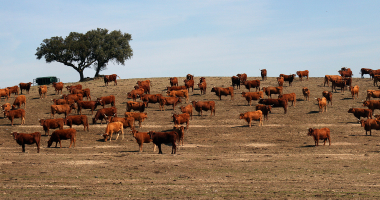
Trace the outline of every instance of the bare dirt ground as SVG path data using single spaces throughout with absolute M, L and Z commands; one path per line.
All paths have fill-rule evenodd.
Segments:
M 323 78 L 313 78 L 302 82 L 297 79 L 290 88 L 285 84 L 284 93 L 296 93 L 298 99 L 295 107 L 290 106 L 286 115 L 282 108 L 274 108 L 262 127 L 255 121 L 250 129 L 244 120 L 239 120 L 239 113 L 254 111 L 257 101 L 250 107 L 240 93 L 247 90 L 243 87 L 235 91 L 235 98 L 232 102 L 229 97 L 222 97 L 221 101 L 210 91 L 213 86 L 227 87 L 231 85 L 230 77 L 206 77 L 208 87 L 206 95 L 200 95 L 198 88 L 191 92 L 190 100 L 214 100 L 216 104 L 216 116 L 210 117 L 207 111 L 203 117 L 196 114 L 190 122 L 189 130 L 185 132 L 185 145 L 180 147 L 175 155 L 170 154 L 171 146 L 163 146 L 163 155 L 153 152 L 153 144 L 145 144 L 143 153 L 138 153 L 139 147 L 127 128 L 124 140 L 104 142 L 100 134 L 104 133 L 106 125 L 90 125 L 90 132 L 83 131 L 83 126 L 73 126 L 77 131 L 77 142 L 75 148 L 68 148 L 69 140 L 62 141 L 63 148 L 47 148 L 48 136 L 42 136 L 40 154 L 34 145 L 26 146 L 26 153 L 21 153 L 21 147 L 10 137 L 10 132 L 40 132 L 44 135 L 42 128 L 38 123 L 39 118 L 50 118 L 51 99 L 60 97 L 49 86 L 47 99 L 40 99 L 35 85 L 27 95 L 26 124 L 20 126 L 20 119 L 15 119 L 15 124 L 12 128 L 8 119 L 0 117 L 0 195 L 1 199 L 29 198 L 33 199 L 72 198 L 125 198 L 140 199 L 195 198 L 199 199 L 224 198 L 260 198 L 330 198 L 334 199 L 349 198 L 363 198 L 372 199 L 380 197 L 380 166 L 380 133 L 374 129 L 371 136 L 366 136 L 364 130 L 353 115 L 347 112 L 350 107 L 361 107 L 367 89 L 376 89 L 370 79 L 354 78 L 353 85 L 360 85 L 359 99 L 353 100 L 349 91 L 333 93 L 333 106 L 328 106 L 327 113 L 318 113 L 316 97 L 321 97 L 324 90 L 331 91 L 331 87 L 323 87 Z M 118 80 L 118 85 L 105 87 L 102 79 L 81 83 L 84 88 L 90 88 L 93 99 L 100 96 L 115 95 L 119 117 L 124 115 L 127 99 L 126 93 L 132 90 L 138 80 L 146 80 L 142 79 Z M 143 131 L 155 130 L 159 131 L 170 130 L 173 126 L 171 119 L 172 107 L 167 107 L 166 111 L 159 111 L 158 104 L 151 104 L 147 110 L 148 118 L 138 130 Z M 332 145 L 314 147 L 313 137 L 307 136 L 307 128 L 331 128 Z M 168 78 L 151 78 L 151 93 L 165 93 L 169 82 Z M 310 101 L 304 101 L 301 89 L 307 86 L 311 91 Z M 263 86 L 278 86 L 274 77 L 260 83 Z M 1 100 L 0 104 L 7 102 L 13 103 L 14 96 L 8 101 Z M 83 113 L 92 118 L 90 110 Z M 185 77 L 179 77 L 181 86 Z M 195 82 L 199 83 L 199 77 L 195 77 Z M 249 80 L 259 78 L 250 76 Z M 175 111 L 180 112 L 178 105 Z

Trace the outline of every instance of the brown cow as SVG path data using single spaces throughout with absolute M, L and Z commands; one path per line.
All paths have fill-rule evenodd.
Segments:
M 111 107 L 115 106 L 115 97 L 114 95 L 110 95 L 110 96 L 101 97 L 97 98 L 98 105 L 102 105 L 104 109 L 105 105 L 110 104 L 111 104 Z
M 186 80 L 194 80 L 194 75 L 188 74 L 186 76 Z
M 376 109 L 380 109 L 380 101 L 378 100 L 367 100 L 369 101 L 364 101 L 363 104 L 363 106 L 368 107 L 368 109 L 371 109 L 374 114 L 374 110 Z
M 182 140 L 182 145 L 183 147 L 184 139 L 184 128 L 185 130 L 184 126 L 179 126 L 181 127 L 173 127 L 173 131 L 177 133 L 179 139 L 178 140 L 178 141 L 180 144 Z
M 134 121 L 132 122 L 137 121 L 139 122 L 139 128 L 142 128 L 142 125 L 141 125 L 143 121 L 147 118 L 147 113 L 143 113 L 129 112 L 125 112 L 125 117 L 130 117 L 134 118 Z
M 93 120 L 93 124 L 97 124 L 96 123 L 97 120 L 101 120 L 101 125 L 103 120 L 104 119 L 107 123 L 107 118 L 111 116 L 113 116 L 117 117 L 117 111 L 116 107 L 110 107 L 112 108 L 107 108 L 99 109 L 95 115 L 95 117 L 91 120 Z
M 194 109 L 199 113 L 197 114 L 203 116 L 202 110 L 206 111 L 210 110 L 211 112 L 210 116 L 212 116 L 212 114 L 213 112 L 215 117 L 215 102 L 213 101 L 192 101 L 191 104 L 192 102 Z
M 283 86 L 284 82 L 284 77 L 277 77 L 277 81 L 279 86 Z
M 186 128 L 187 130 L 189 125 L 190 115 L 188 113 L 178 114 L 173 113 L 173 115 L 172 116 L 175 127 L 177 127 L 181 124 L 186 123 Z
M 72 109 L 76 109 L 76 108 L 75 104 L 66 104 L 62 105 L 51 105 L 51 115 L 54 119 L 54 115 L 57 113 L 58 114 L 65 114 L 65 118 L 70 114 Z
M 70 93 L 75 89 L 83 90 L 82 89 L 82 85 L 81 84 L 77 84 L 77 85 L 66 86 L 67 91 L 71 92 Z
M 244 74 L 237 74 L 236 77 L 237 75 L 242 83 L 247 80 L 247 74 L 243 73 Z
M 338 71 L 340 75 L 344 78 L 345 77 L 352 77 L 352 72 L 350 68 L 344 69 L 342 67 L 342 69 Z
M 76 102 L 73 100 L 59 99 L 52 99 L 54 105 L 58 105 L 71 104 Z
M 159 103 L 160 100 L 162 96 L 162 94 L 146 94 L 140 97 L 142 98 L 140 98 L 144 103 L 146 108 L 148 107 L 148 103 Z
M 177 77 L 174 77 L 169 79 L 170 81 L 170 85 L 173 86 L 178 86 L 178 81 Z
M 241 93 L 243 98 L 244 97 L 245 97 L 247 101 L 249 106 L 251 106 L 251 101 L 254 100 L 260 100 L 258 99 L 263 98 L 263 91 L 259 91 L 261 92 L 243 92 Z
M 20 133 L 14 132 L 11 134 L 18 144 L 22 146 L 22 152 L 25 152 L 25 144 L 31 145 L 32 144 L 36 143 L 37 147 L 37 153 L 39 153 L 40 147 L 40 140 L 41 136 L 40 132 L 29 133 Z
M 287 75 L 284 74 L 280 74 L 280 77 L 284 77 L 284 81 L 288 81 L 289 82 L 289 86 L 292 86 L 292 82 L 293 82 L 296 76 L 295 74 Z
M 143 143 L 148 143 L 152 142 L 152 141 L 148 133 L 149 132 L 140 132 L 136 130 L 131 130 L 132 134 L 139 146 L 139 152 L 142 152 L 143 150 Z M 157 145 L 153 144 L 154 149 L 152 150 L 155 151 L 156 146 Z
M 271 109 L 272 109 L 271 105 L 267 105 L 260 104 L 256 105 L 256 111 L 259 110 L 261 110 L 264 117 L 264 119 L 268 120 L 268 114 L 271 113 Z
M 186 113 L 190 115 L 190 116 L 192 120 L 192 114 L 193 108 L 192 104 L 188 104 L 187 106 L 181 106 L 180 109 L 182 113 Z
M 263 87 L 262 89 L 265 93 L 267 96 L 271 98 L 271 95 L 274 94 L 280 94 L 278 95 L 282 94 L 283 90 L 283 87 L 281 86 L 277 86 L 279 87 Z
M 43 86 L 39 86 L 38 91 L 39 91 L 40 99 L 45 98 L 46 97 L 47 89 L 48 87 L 45 85 L 41 85 Z
M 186 102 L 187 102 L 189 101 L 189 97 L 188 90 L 180 90 L 176 91 L 167 91 L 167 95 L 171 97 L 184 97 Z
M 8 101 L 10 96 L 9 89 L 7 88 L 3 89 L 0 89 L 0 99 L 1 101 L 1 97 L 6 97 Z
M 84 128 L 84 132 L 85 131 L 87 126 L 87 131 L 89 131 L 89 126 L 88 119 L 86 115 L 70 115 L 72 116 L 67 116 L 65 120 L 66 120 L 66 125 L 70 126 L 71 129 L 73 124 L 76 125 L 78 125 L 83 124 Z
M 305 88 L 302 88 L 302 92 L 304 96 L 305 100 L 309 101 L 310 97 L 310 91 L 307 87 L 303 87 Z
M 181 99 L 177 97 L 162 97 L 160 100 L 160 110 L 163 111 L 161 110 L 165 111 L 165 107 L 163 106 L 168 105 L 173 105 L 173 110 L 175 110 L 175 106 L 179 103 L 181 103 Z
M 378 86 L 377 82 L 379 82 L 380 80 L 380 75 L 374 75 L 373 80 L 373 86 L 376 86 L 374 85 Z
M 303 77 L 307 77 L 307 81 L 309 78 L 309 71 L 307 70 L 303 70 L 305 71 L 297 71 L 296 73 L 298 77 L 299 75 L 299 80 L 300 78 L 301 82 Z
M 367 95 L 366 100 L 370 100 L 371 96 L 373 98 L 380 98 L 380 90 L 367 90 Z
M 177 149 L 175 141 L 179 139 L 178 133 L 174 131 L 168 132 L 161 132 L 149 131 L 148 133 L 153 143 L 158 146 L 159 150 L 159 154 L 162 154 L 161 145 L 162 143 L 166 144 L 171 143 L 172 147 L 172 154 L 175 154 Z
M 30 82 L 26 83 L 19 83 L 19 86 L 21 94 L 22 94 L 22 90 L 26 90 L 28 93 L 29 95 L 30 88 L 32 84 L 33 83 Z
M 179 90 L 187 89 L 187 87 L 185 86 L 174 86 L 170 87 L 167 87 L 167 89 L 168 91 Z
M 319 112 L 321 113 L 322 111 L 322 114 L 325 110 L 327 113 L 327 100 L 324 96 L 321 100 L 321 98 L 315 98 L 318 102 Z
M 365 68 L 361 68 L 360 72 L 361 76 L 361 78 L 364 78 L 364 74 L 370 74 L 372 70 L 373 69 Z
M 13 126 L 14 117 L 15 118 L 21 118 L 21 125 L 25 124 L 25 110 L 23 109 L 18 109 L 16 110 L 10 110 L 4 111 L 6 117 L 10 120 L 11 120 L 11 126 Z
M 380 69 L 376 69 L 378 70 L 372 70 L 370 73 L 370 77 L 372 78 L 376 75 L 380 75 Z
M 126 129 L 128 127 L 130 127 L 131 130 L 134 130 L 134 123 L 135 119 L 132 117 L 128 117 L 126 116 L 125 118 L 121 117 L 111 117 L 109 120 L 109 122 L 119 122 L 123 123 L 123 128 Z
M 189 93 L 189 88 L 192 88 L 192 93 L 194 90 L 194 80 L 192 79 L 190 80 L 184 80 L 185 85 Z
M 48 148 L 50 148 L 53 142 L 56 142 L 56 146 L 54 147 L 58 147 L 57 146 L 58 141 L 60 145 L 60 149 L 61 147 L 62 149 L 61 140 L 65 140 L 70 139 L 70 144 L 69 148 L 71 148 L 72 143 L 74 143 L 74 147 L 75 147 L 76 141 L 76 130 L 71 128 L 67 129 L 57 130 L 55 130 L 52 134 L 48 142 Z
M 288 102 L 290 101 L 292 102 L 292 106 L 296 107 L 295 106 L 296 100 L 296 95 L 295 93 L 291 93 L 289 94 L 281 94 L 277 97 L 280 99 L 283 98 L 287 100 Z
M 6 115 L 5 117 L 5 112 L 4 111 L 12 110 L 13 108 L 13 107 L 10 103 L 6 103 L 1 106 L 1 107 L 3 111 L 4 117 L 5 119 Z
M 13 107 L 17 107 L 16 106 L 19 108 L 21 108 L 22 103 L 23 104 L 25 109 L 26 107 L 26 99 L 25 95 L 19 95 L 19 96 L 15 98 L 15 100 L 13 104 Z
M 91 110 L 91 114 L 93 115 L 93 111 L 96 109 L 98 104 L 97 101 L 78 101 L 77 104 L 77 112 L 80 114 L 82 114 L 82 109 L 89 109 Z
M 19 87 L 17 85 L 12 87 L 7 87 L 9 91 L 9 95 L 14 94 L 16 95 L 14 96 L 19 95 Z
M 142 85 L 140 86 L 134 86 L 134 88 L 135 90 L 140 89 L 144 89 L 144 93 L 146 94 L 150 94 L 150 86 L 148 85 Z
M 66 94 L 62 95 L 62 98 L 67 100 L 70 101 L 78 102 L 79 101 L 83 101 L 83 95 L 81 94 L 71 94 L 65 95 Z
M 259 126 L 262 126 L 263 125 L 263 121 L 262 118 L 263 120 L 262 112 L 261 110 L 257 110 L 257 111 L 242 113 L 240 114 L 239 118 L 242 119 L 246 120 L 248 123 L 249 127 L 251 127 L 251 124 L 252 120 L 259 121 Z
M 42 127 L 43 125 L 43 130 L 45 131 L 45 135 L 49 135 L 49 131 L 50 129 L 54 129 L 58 128 L 62 130 L 64 125 L 65 123 L 66 125 L 66 120 L 62 118 L 58 118 L 60 119 L 40 119 L 39 122 Z
M 144 112 L 145 108 L 145 104 L 143 102 L 139 102 L 129 101 L 127 103 L 126 111 L 129 112 L 132 110 L 142 112 L 140 113 Z
M 262 71 L 260 68 L 261 73 L 262 81 L 267 80 L 267 70 L 266 69 L 262 69 Z
M 53 86 L 55 89 L 56 94 L 60 94 L 59 93 L 60 90 L 62 95 L 63 85 L 65 85 L 61 82 L 56 83 L 56 82 L 51 83 L 53 84 Z
M 201 96 L 203 94 L 206 94 L 207 84 L 206 82 L 201 82 L 203 83 L 198 83 L 198 86 L 201 92 Z
M 233 100 L 234 95 L 234 91 L 233 87 L 224 88 L 220 87 L 213 87 L 211 91 L 211 92 L 215 92 L 215 95 L 217 95 L 221 101 L 221 97 L 222 95 L 224 96 L 231 95 L 231 100 Z
M 284 110 L 284 114 L 288 113 L 287 112 L 288 105 L 288 101 L 285 99 L 260 99 L 258 103 L 261 104 L 267 105 L 271 105 L 273 107 L 282 107 Z
M 330 129 L 328 128 L 315 129 L 309 128 L 308 135 L 309 136 L 313 136 L 315 142 L 315 146 L 318 146 L 319 144 L 319 140 L 324 140 L 324 144 L 325 146 L 326 140 L 329 140 L 329 145 L 331 145 L 330 133 Z
M 349 88 L 349 89 L 351 92 L 352 98 L 355 99 L 355 95 L 356 95 L 358 99 L 359 90 L 359 86 L 355 85 L 357 86 L 352 87 L 351 85 Z
M 360 117 L 365 117 L 369 119 L 371 118 L 372 120 L 372 115 L 373 113 L 371 109 L 354 108 L 350 108 L 348 111 L 348 113 L 353 113 L 353 114 L 360 122 Z
M 145 85 L 150 87 L 151 85 L 151 81 L 149 80 L 145 80 L 143 81 L 137 81 L 136 85 L 137 84 L 139 86 L 141 86 Z
M 250 91 L 251 88 L 256 88 L 256 93 L 258 89 L 260 92 L 260 80 L 251 80 L 249 81 L 243 81 L 242 83 L 246 88 L 247 89 Z
M 236 84 L 237 89 L 240 89 L 240 85 L 241 83 L 240 78 L 236 76 L 232 76 L 231 79 L 233 88 L 234 88 Z
M 379 130 L 380 130 L 380 121 L 376 119 L 368 119 L 366 120 L 360 120 L 361 126 L 364 127 L 364 128 L 366 132 L 366 136 L 368 131 L 370 132 L 370 136 L 372 135 L 371 131 L 372 129 Z
M 327 102 L 327 105 L 330 101 L 332 107 L 332 93 L 327 91 L 323 91 L 322 94 L 322 96 L 326 98 Z
M 332 82 L 333 80 L 337 81 L 335 80 L 341 80 L 342 78 L 341 76 L 337 75 L 325 75 L 324 83 L 324 87 L 327 82 L 329 88 L 329 82 Z
M 334 90 L 334 88 L 336 93 L 336 87 L 340 87 L 341 88 L 341 92 L 345 93 L 344 92 L 346 85 L 346 81 L 343 79 L 339 80 L 334 80 L 330 81 L 332 82 L 332 93 Z
M 120 78 L 117 74 L 113 74 L 111 75 L 104 75 L 104 80 L 105 86 L 108 86 L 108 83 L 114 81 L 114 86 L 117 85 L 117 76 L 120 80 Z
M 110 142 L 111 142 L 112 137 L 113 133 L 117 133 L 117 136 L 115 140 L 117 140 L 119 136 L 119 132 L 121 132 L 122 137 L 122 141 L 124 138 L 123 123 L 121 122 L 112 122 L 108 124 L 106 130 L 104 135 L 103 133 L 104 140 L 106 143 L 108 137 Z
M 144 93 L 144 89 L 140 88 L 138 89 L 132 90 L 132 91 L 127 93 L 127 98 L 129 99 L 133 99 L 133 101 L 137 101 L 135 100 L 139 97 L 140 99 L 141 97 Z

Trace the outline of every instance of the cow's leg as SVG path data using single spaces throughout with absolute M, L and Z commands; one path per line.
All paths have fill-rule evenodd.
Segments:
M 22 144 L 22 152 L 25 152 L 25 144 Z
M 157 145 L 159 149 L 159 154 L 162 154 L 161 145 L 162 144 L 157 144 Z

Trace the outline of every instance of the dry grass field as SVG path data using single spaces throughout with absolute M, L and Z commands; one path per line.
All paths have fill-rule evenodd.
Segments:
M 77 131 L 77 140 L 75 148 L 68 148 L 69 140 L 63 141 L 62 148 L 47 148 L 48 137 L 44 135 L 42 128 L 37 119 L 50 118 L 51 99 L 60 98 L 49 85 L 47 98 L 39 99 L 37 87 L 33 86 L 27 97 L 26 114 L 26 125 L 20 125 L 20 119 L 16 119 L 13 128 L 9 120 L 0 115 L 0 199 L 29 198 L 33 199 L 74 198 L 106 198 L 163 199 L 174 198 L 219 199 L 252 198 L 256 199 L 287 198 L 293 199 L 318 198 L 330 199 L 357 198 L 371 199 L 380 198 L 380 131 L 372 130 L 372 136 L 366 136 L 364 130 L 353 115 L 347 112 L 350 107 L 362 107 L 362 102 L 365 98 L 367 89 L 376 89 L 370 79 L 353 78 L 353 84 L 360 87 L 359 99 L 352 99 L 349 91 L 333 93 L 333 106 L 328 106 L 326 113 L 320 113 L 315 98 L 321 97 L 324 90 L 331 91 L 331 87 L 323 87 L 323 78 L 312 78 L 302 82 L 297 79 L 290 88 L 285 82 L 284 93 L 297 93 L 296 107 L 290 106 L 286 115 L 282 108 L 274 108 L 262 127 L 255 121 L 249 129 L 247 122 L 239 119 L 239 114 L 248 111 L 255 111 L 256 100 L 250 107 L 240 93 L 246 88 L 235 89 L 235 99 L 231 101 L 229 96 L 223 96 L 221 102 L 216 95 L 210 92 L 213 86 L 227 87 L 231 86 L 231 77 L 206 77 L 208 87 L 206 95 L 200 95 L 200 90 L 196 89 L 190 93 L 190 101 L 211 100 L 216 101 L 216 116 L 209 116 L 210 112 L 205 112 L 203 117 L 197 115 L 196 110 L 185 135 L 184 146 L 179 146 L 177 154 L 171 155 L 171 146 L 163 146 L 163 154 L 159 156 L 158 151 L 154 152 L 152 143 L 144 145 L 144 151 L 140 153 L 136 142 L 127 127 L 124 140 L 119 139 L 105 142 L 100 134 L 104 133 L 106 126 L 90 122 L 90 132 L 83 131 L 83 126 L 73 126 Z M 123 116 L 126 108 L 127 94 L 140 79 L 120 79 L 117 86 L 110 85 L 106 87 L 101 79 L 81 83 L 84 88 L 90 88 L 93 100 L 101 96 L 115 95 L 118 115 Z M 146 110 L 148 117 L 137 131 L 162 131 L 172 129 L 173 123 L 171 119 L 172 109 L 168 106 L 165 111 L 160 111 L 157 104 L 150 104 Z M 26 153 L 21 153 L 21 148 L 9 134 L 14 131 L 21 132 L 42 132 L 40 154 L 34 145 L 26 145 Z M 330 127 L 332 140 L 331 145 L 314 147 L 313 137 L 307 136 L 307 128 Z M 168 78 L 151 78 L 151 94 L 165 94 L 169 82 Z M 311 92 L 310 101 L 303 101 L 302 87 L 308 87 Z M 276 78 L 271 77 L 261 83 L 261 86 L 277 86 Z M 0 104 L 7 102 L 14 103 L 14 94 L 8 101 L 2 100 Z M 84 113 L 91 119 L 91 112 L 85 109 Z M 179 77 L 180 86 L 185 77 Z M 195 82 L 199 83 L 199 77 L 195 77 Z M 174 111 L 180 113 L 178 105 Z M 66 86 L 78 83 L 65 83 Z M 248 80 L 257 79 L 249 76 Z M 374 114 L 380 114 L 376 109 Z M 181 105 L 188 104 L 183 101 Z

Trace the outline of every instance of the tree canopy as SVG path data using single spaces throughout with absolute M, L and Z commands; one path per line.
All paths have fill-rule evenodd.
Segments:
M 84 69 L 89 68 L 93 66 L 96 72 L 94 77 L 97 77 L 102 70 L 106 69 L 108 62 L 112 61 L 118 64 L 125 65 L 125 61 L 129 59 L 133 56 L 133 51 L 128 42 L 132 40 L 130 34 L 115 30 L 109 33 L 107 29 L 96 28 L 98 29 L 89 31 L 85 34 L 72 32 L 64 39 L 61 37 L 53 37 L 49 39 L 44 39 L 40 47 L 37 48 L 37 53 L 35 54 L 39 60 L 44 57 L 47 63 L 55 61 L 71 67 L 77 71 L 80 75 L 80 81 L 84 81 L 84 77 L 83 73 Z

